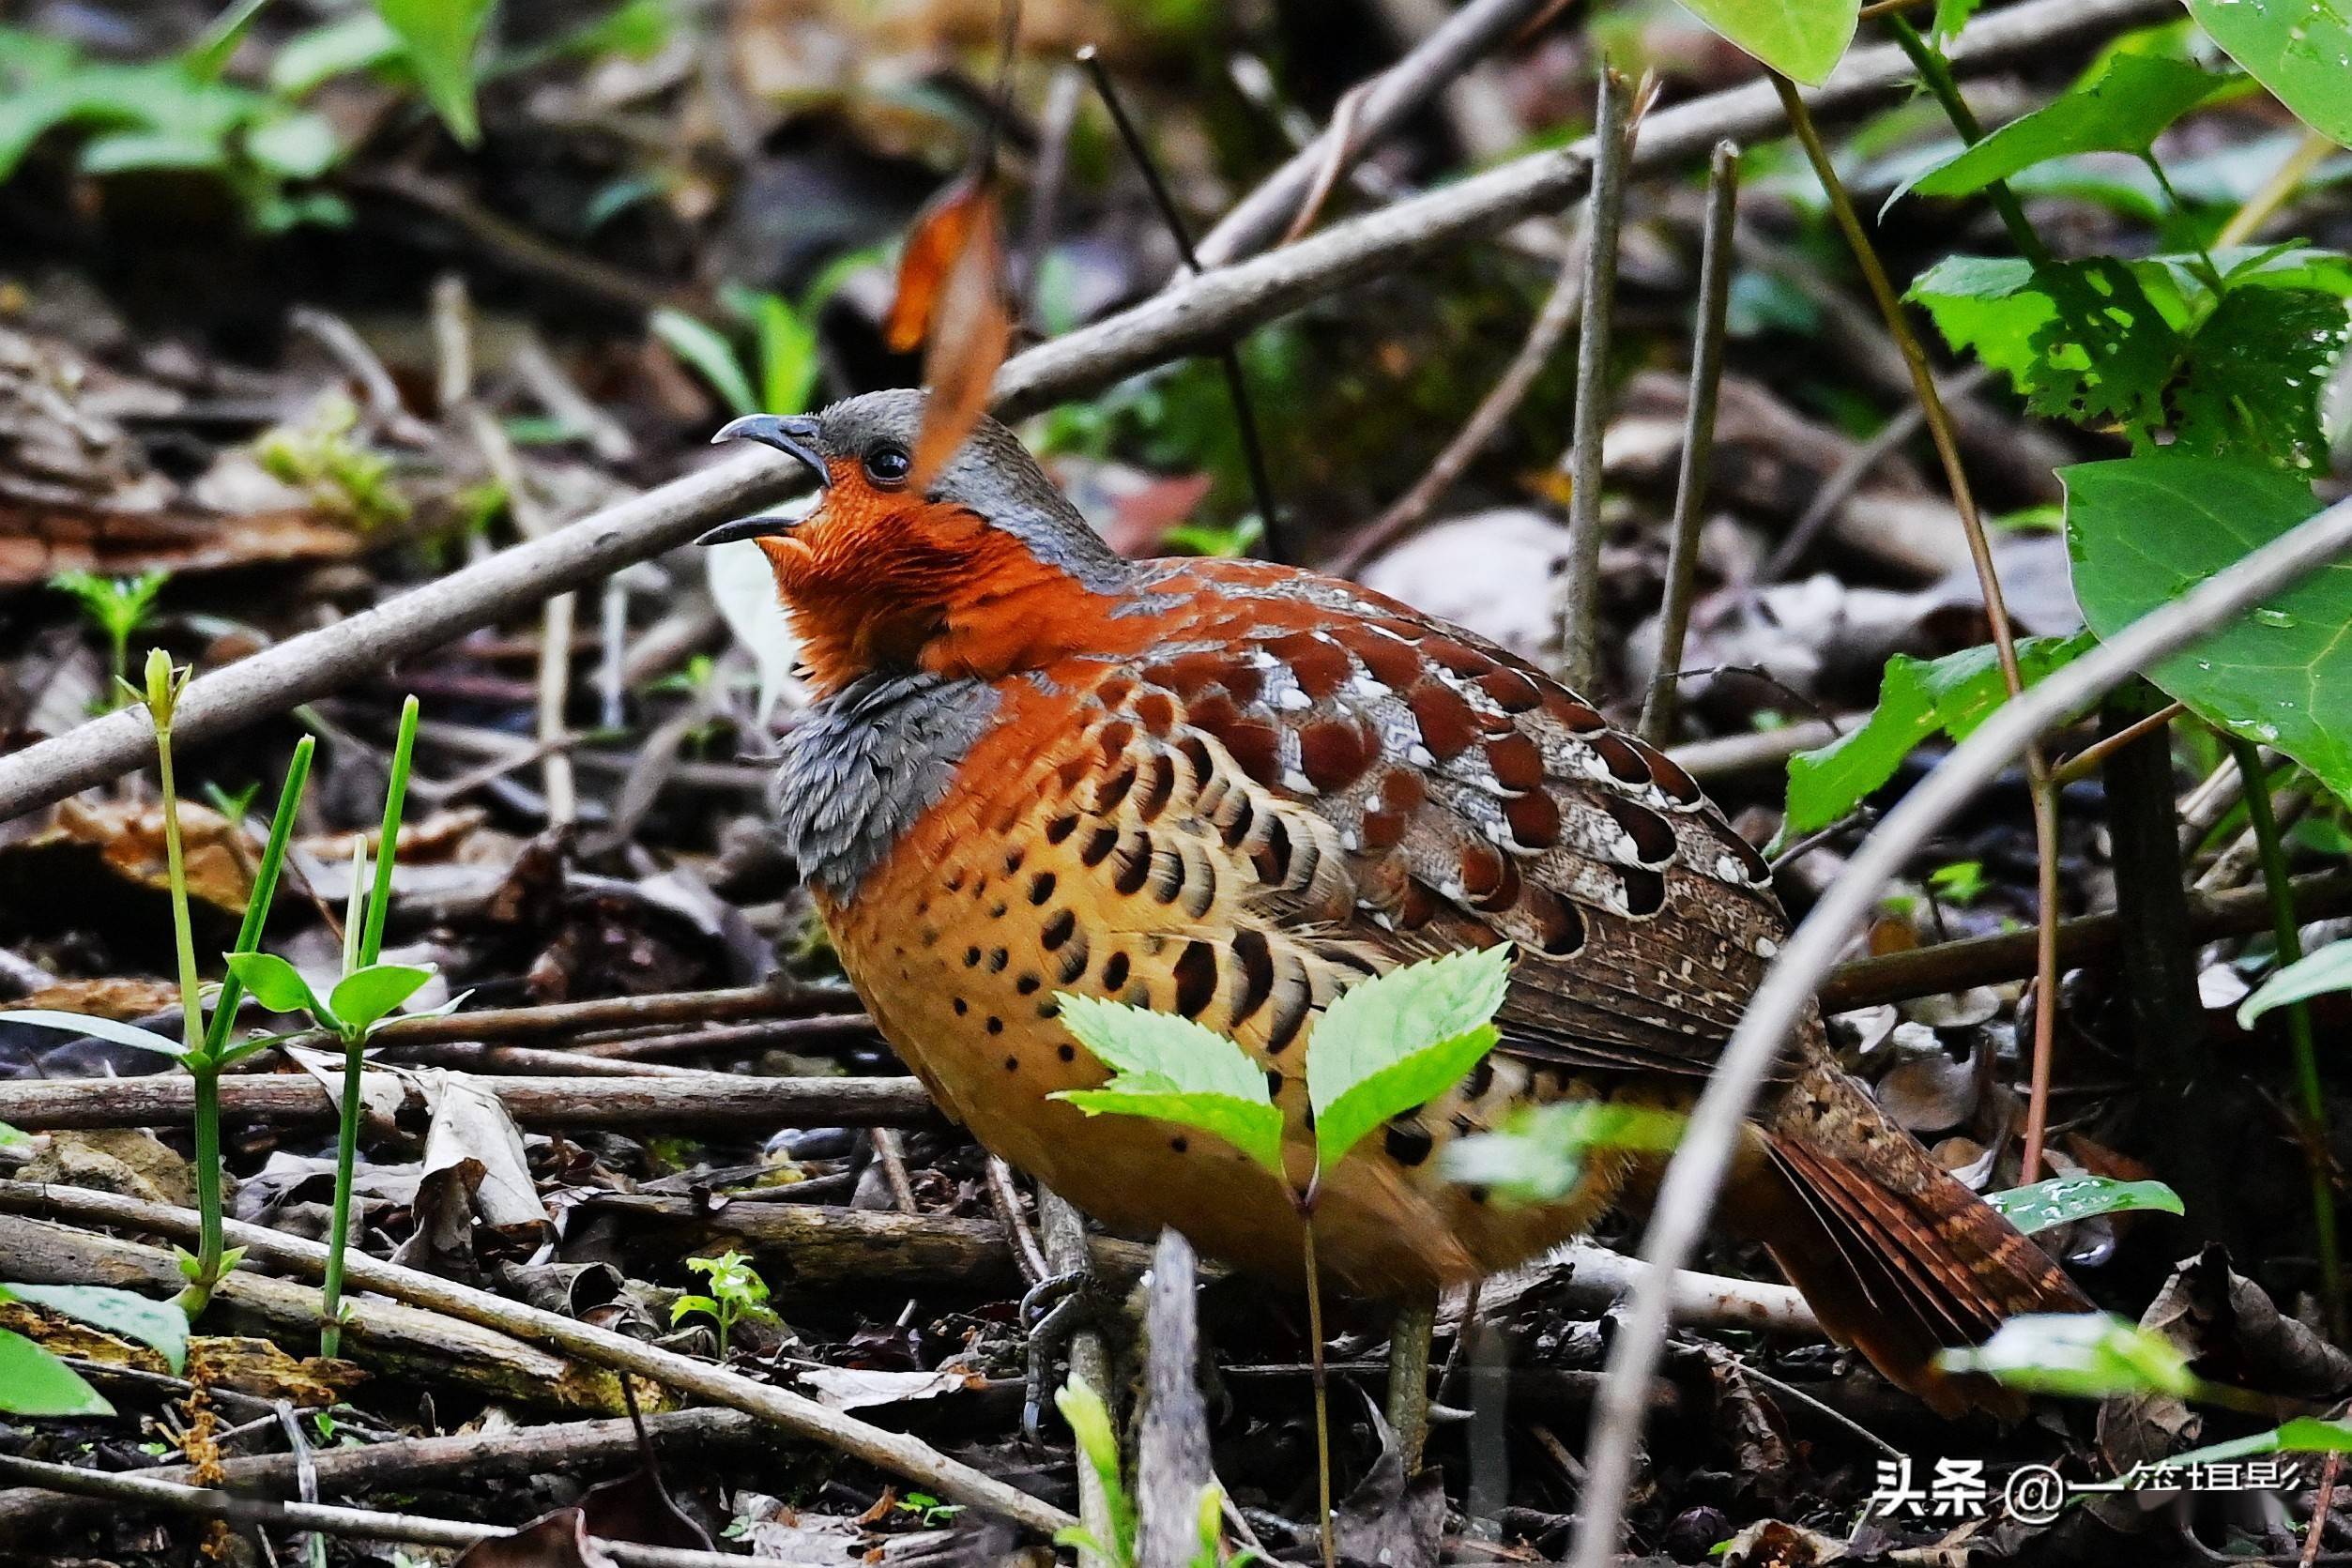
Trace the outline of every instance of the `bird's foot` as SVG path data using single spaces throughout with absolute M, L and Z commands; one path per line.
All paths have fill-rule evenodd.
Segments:
M 1119 1308 L 1091 1271 L 1077 1270 L 1051 1275 L 1038 1282 L 1022 1298 L 1017 1316 L 1028 1335 L 1025 1402 L 1021 1427 L 1027 1440 L 1038 1440 L 1043 1404 L 1054 1381 L 1054 1371 L 1075 1334 L 1089 1329 L 1102 1330 L 1109 1323 Z M 1107 1398 L 1111 1391 L 1097 1390 Z

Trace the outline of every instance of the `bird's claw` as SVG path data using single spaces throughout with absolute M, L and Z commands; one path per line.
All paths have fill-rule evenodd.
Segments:
M 1031 1444 L 1039 1439 L 1043 1405 L 1052 1382 L 1056 1362 L 1074 1335 L 1085 1329 L 1103 1325 L 1107 1304 L 1092 1272 L 1080 1270 L 1048 1276 L 1032 1286 L 1023 1297 L 1016 1316 L 1028 1334 L 1025 1399 L 1021 1431 Z

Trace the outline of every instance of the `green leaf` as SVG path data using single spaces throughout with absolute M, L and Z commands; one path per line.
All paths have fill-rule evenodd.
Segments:
M 1125 1114 L 1176 1122 L 1220 1136 L 1276 1176 L 1282 1176 L 1283 1115 L 1273 1103 L 1261 1070 L 1235 1043 L 1190 1020 L 1097 998 L 1059 992 L 1060 1016 L 1068 1031 L 1115 1073 L 1107 1086 L 1098 1089 L 1061 1091 L 1050 1097 L 1067 1102 L 1088 1115 Z
M 813 325 L 798 314 L 779 296 L 761 296 L 756 312 L 765 411 L 781 414 L 795 413 L 806 408 L 819 374 L 818 340 Z
M 402 40 L 377 13 L 357 9 L 295 35 L 280 47 L 269 67 L 267 81 L 273 91 L 288 99 L 299 99 L 336 75 L 377 66 L 404 54 Z
M 1940 42 L 1947 41 L 1957 36 L 1980 7 L 1982 0 L 1936 0 L 1932 27 L 1933 38 Z
M 2271 470 L 2200 457 L 2161 452 L 2062 468 L 2075 594 L 2091 631 L 2106 638 L 2313 515 L 2317 509 L 2306 481 Z M 2352 563 L 2338 561 L 2321 569 L 2222 631 L 2142 672 L 2207 722 L 2280 751 L 2310 769 L 2341 798 L 2352 799 Z
M 2229 85 L 2229 79 L 2172 58 L 2118 53 L 2095 80 L 2011 122 L 1913 179 L 1909 190 L 1916 194 L 1947 197 L 1969 195 L 2046 160 L 2093 152 L 2148 154 L 2157 136 L 2176 120 Z
M 264 1009 L 280 1013 L 305 1012 L 326 1028 L 336 1028 L 336 1013 L 317 997 L 308 982 L 286 959 L 265 951 L 224 954 L 228 969 Z
M 2036 1392 L 2088 1397 L 2159 1392 L 2185 1397 L 2195 1395 L 2201 1382 L 2190 1372 L 2184 1353 L 2166 1340 L 2113 1315 L 2093 1313 L 2077 1315 L 2030 1315 L 2008 1318 L 1990 1339 L 1977 1347 L 1943 1350 L 1936 1359 L 1945 1371 L 1983 1373 L 2008 1386 Z
M 2308 125 L 2338 143 L 2352 146 L 2352 93 L 2345 88 L 2352 72 L 2352 15 L 2339 0 L 2187 0 L 2189 11 L 2233 58 Z
M 2315 290 L 2237 286 L 2229 289 L 2190 343 L 2188 364 L 2166 398 L 2176 436 L 2170 450 L 2218 458 L 2237 458 L 2304 470 L 2323 468 L 2329 452 L 2321 422 L 2321 399 L 2352 331 L 2352 316 L 2343 297 Z
M 322 115 L 300 111 L 258 124 L 246 134 L 245 149 L 261 167 L 290 179 L 314 179 L 329 172 L 343 153 L 331 124 Z
M 359 968 L 343 978 L 334 987 L 327 1006 L 348 1030 L 366 1030 L 389 1014 L 435 976 L 435 967 L 380 963 Z
M 1912 749 L 1940 730 L 1956 741 L 1964 738 L 2007 699 L 2007 689 L 1993 648 L 1988 645 L 1928 662 L 1897 653 L 1887 661 L 1877 703 L 1865 724 L 1825 746 L 1791 757 L 1784 842 L 1842 818 L 1891 777 Z M 2029 686 L 2075 658 L 2091 645 L 2087 636 L 2027 638 L 2016 645 L 2022 676 Z
M 1688 1119 L 1679 1113 L 1649 1105 L 1577 1100 L 1520 1107 L 1507 1114 L 1495 1130 L 1449 1143 L 1441 1157 L 1441 1170 L 1450 1181 L 1489 1188 L 1499 1201 L 1511 1205 L 1550 1204 L 1568 1195 L 1582 1181 L 1590 1152 L 1597 1148 L 1661 1153 L 1676 1146 Z
M 2059 1177 L 2023 1187 L 1986 1195 L 1986 1201 L 2022 1233 L 2029 1235 L 2053 1226 L 2109 1213 L 2137 1210 L 2155 1210 L 2177 1215 L 2185 1212 L 2179 1196 L 2164 1183 L 2153 1180 L 2127 1181 L 2097 1177 Z
M 174 1302 L 154 1301 L 124 1289 L 91 1286 L 49 1286 L 8 1284 L 0 1289 L 19 1300 L 72 1317 L 146 1345 L 161 1353 L 175 1375 L 183 1370 L 188 1347 L 189 1322 L 186 1314 Z
M 683 361 L 703 376 L 735 414 L 758 412 L 757 398 L 731 344 L 725 335 L 695 316 L 670 307 L 662 307 L 652 312 L 649 322 L 651 331 Z
M 475 100 L 475 56 L 493 0 L 374 0 L 377 12 L 401 41 L 429 100 L 457 141 L 470 147 L 480 137 Z
M 101 1416 L 115 1414 L 112 1405 L 73 1370 L 46 1349 L 14 1331 L 0 1330 L 0 1412 L 33 1417 Z
M 1494 1045 L 1497 1037 L 1490 1024 L 1504 997 L 1514 951 L 1507 942 L 1490 948 L 1460 951 L 1398 968 L 1351 986 L 1326 1008 L 1307 1041 L 1306 1069 L 1320 1170 L 1330 1170 L 1371 1129 L 1451 1088 Z
M 2249 1456 L 2278 1453 L 2352 1453 L 2352 1423 L 2308 1417 L 2293 1419 L 2271 1430 L 2185 1452 L 2162 1462 L 2173 1467 L 2227 1461 Z
M 177 1058 L 186 1056 L 184 1043 L 130 1024 L 69 1012 L 46 1010 L 0 1010 L 0 1023 L 21 1024 L 80 1034 Z
M 1801 84 L 1821 85 L 1843 55 L 1858 24 L 1859 0 L 1681 0 L 1682 5 L 1713 31 L 1769 67 Z
M 1909 296 L 1925 306 L 1948 344 L 2006 373 L 2034 413 L 2087 425 L 2119 423 L 2143 445 L 2165 419 L 2161 397 L 2181 352 L 2181 340 L 2131 267 L 2114 258 L 2099 257 L 2038 266 L 2019 258 L 1951 257 L 1919 277 Z
M 2341 940 L 2323 947 L 2279 969 L 2241 1003 L 2236 1017 L 2241 1028 L 2251 1028 L 2256 1020 L 2272 1010 L 2327 994 L 2352 989 L 2352 940 Z

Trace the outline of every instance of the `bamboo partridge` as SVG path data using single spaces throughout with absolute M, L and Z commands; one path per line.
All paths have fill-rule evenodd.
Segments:
M 1302 1056 L 1319 1009 L 1357 979 L 1448 950 L 1512 940 L 1521 955 L 1499 1018 L 1501 1048 L 1449 1093 L 1392 1122 L 1327 1178 L 1317 1209 L 1317 1250 L 1332 1281 L 1367 1297 L 1409 1299 L 1526 1260 L 1655 1181 L 1654 1157 L 1601 1157 L 1560 1202 L 1514 1209 L 1440 1176 L 1435 1151 L 1517 1103 L 1599 1095 L 1676 1105 L 1692 1098 L 1787 929 L 1765 865 L 1679 767 L 1519 657 L 1354 585 L 1273 564 L 1220 559 L 1125 560 L 1111 551 L 1004 427 L 985 419 L 925 487 L 909 485 L 923 394 L 890 390 L 849 399 L 811 417 L 739 419 L 720 435 L 760 441 L 808 465 L 823 491 L 805 518 L 733 523 L 706 539 L 754 539 L 769 558 L 819 699 L 786 738 L 775 811 L 848 973 L 884 1033 L 942 1106 L 993 1150 L 1114 1226 L 1176 1225 L 1208 1254 L 1276 1279 L 1300 1275 L 1299 1220 L 1280 1186 L 1214 1136 L 1134 1118 L 1089 1118 L 1049 1095 L 1106 1077 L 1056 1020 L 1055 992 L 1082 992 L 1177 1012 L 1237 1040 L 1264 1068 L 1296 1138 L 1309 1139 Z M 1816 1018 L 1790 1044 L 1746 1134 L 1721 1209 L 1727 1225 L 1763 1243 L 1831 1330 L 1900 1384 L 1949 1412 L 1988 1395 L 1934 1369 L 1937 1347 L 1982 1340 L 2008 1315 L 2086 1305 L 2050 1258 L 1936 1164 L 1831 1061 Z

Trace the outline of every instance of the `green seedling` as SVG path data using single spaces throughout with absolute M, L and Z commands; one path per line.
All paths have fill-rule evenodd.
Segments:
M 1297 1179 L 1284 1115 L 1270 1096 L 1263 1068 L 1234 1042 L 1185 1018 L 1092 997 L 1059 993 L 1061 1019 L 1073 1036 L 1113 1071 L 1106 1087 L 1056 1094 L 1086 1113 L 1141 1116 L 1183 1125 L 1223 1138 L 1283 1183 L 1300 1215 L 1314 1364 L 1325 1564 L 1336 1562 L 1321 1298 L 1315 1252 L 1314 1210 L 1321 1183 L 1372 1131 L 1459 1083 L 1500 1039 L 1492 1020 L 1504 998 L 1514 950 L 1500 943 L 1489 949 L 1448 954 L 1362 982 L 1336 997 L 1312 1028 L 1306 1060 L 1313 1129 L 1304 1180 Z
M 434 967 L 379 963 L 389 909 L 398 834 L 403 817 L 420 713 L 419 701 L 412 695 L 404 704 L 389 769 L 377 857 L 370 878 L 364 845 L 357 849 L 344 936 L 343 973 L 324 998 L 291 964 L 277 955 L 248 950 L 229 955 L 230 976 L 268 1011 L 304 1014 L 343 1046 L 344 1056 L 329 1251 L 323 1286 L 321 1355 L 337 1356 L 345 1311 L 342 1297 L 367 1043 L 374 1033 L 393 1019 L 399 1008 L 435 977 Z M 452 1012 L 464 1000 L 461 995 L 434 1012 Z
M 110 653 L 109 671 L 117 691 L 128 686 L 128 648 L 131 637 L 147 624 L 160 590 L 170 578 L 170 572 L 157 568 L 134 577 L 111 577 L 82 571 L 62 571 L 51 579 L 51 587 L 74 596 L 85 615 L 106 636 Z
M 392 480 L 392 459 L 363 445 L 358 437 L 359 409 L 351 400 L 338 393 L 321 398 L 300 423 L 280 426 L 265 434 L 254 447 L 256 460 L 274 477 L 307 493 L 321 508 L 339 514 L 364 530 L 405 521 L 410 515 L 410 504 Z
M 749 1258 L 731 1249 L 716 1256 L 688 1258 L 686 1268 L 708 1278 L 708 1293 L 682 1295 L 673 1305 L 671 1318 L 673 1325 L 696 1313 L 711 1317 L 716 1326 L 718 1357 L 723 1361 L 727 1357 L 732 1332 L 738 1323 L 747 1321 L 773 1325 L 781 1320 L 769 1303 L 770 1287 L 751 1266 Z
M 263 855 L 258 864 L 226 980 L 206 1019 L 193 950 L 173 751 L 173 716 L 190 672 L 176 668 L 159 648 L 149 654 L 142 688 L 123 688 L 147 708 L 156 738 L 176 960 L 182 998 L 183 1035 L 178 1041 L 126 1023 L 66 1012 L 39 1011 L 0 1012 L 0 1020 L 69 1031 L 163 1055 L 178 1062 L 193 1080 L 194 1175 L 200 1223 L 198 1251 L 180 1255 L 180 1269 L 188 1283 L 178 1301 L 185 1321 L 202 1314 L 220 1280 L 236 1266 L 239 1254 L 224 1247 L 219 1085 L 221 1071 L 271 1043 L 267 1038 L 233 1043 L 229 1040 L 243 992 L 234 969 L 237 954 L 251 954 L 257 946 L 271 907 L 315 745 L 307 736 L 295 748 Z
M 1056 1394 L 1056 1405 L 1074 1436 L 1079 1464 L 1094 1475 L 1103 1496 L 1111 1538 L 1107 1542 L 1082 1526 L 1066 1527 L 1056 1533 L 1055 1544 L 1095 1555 L 1112 1568 L 1136 1568 L 1138 1519 L 1134 1499 L 1124 1481 L 1114 1423 L 1104 1399 L 1084 1378 L 1074 1375 Z M 1247 1548 L 1227 1559 L 1220 1556 L 1221 1528 L 1225 1496 L 1214 1480 L 1202 1489 L 1198 1509 L 1199 1547 L 1188 1568 L 1243 1568 L 1260 1556 Z
M 896 1511 L 912 1515 L 924 1528 L 937 1528 L 952 1521 L 964 1511 L 963 1505 L 944 1503 L 936 1498 L 922 1492 L 910 1492 L 894 1505 Z

